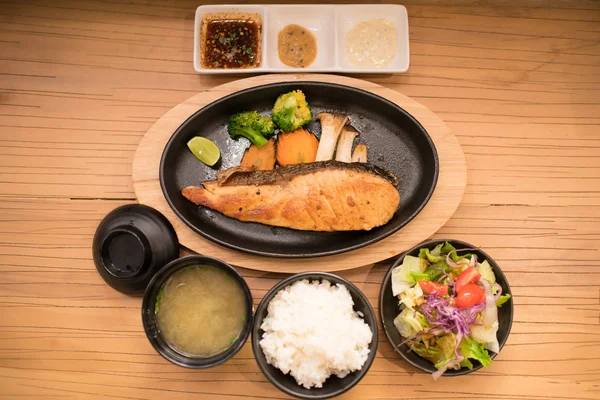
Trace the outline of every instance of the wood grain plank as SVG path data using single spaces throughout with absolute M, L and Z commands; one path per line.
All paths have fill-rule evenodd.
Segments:
M 198 1 L 89 0 L 83 1 L 4 0 L 0 8 L 0 328 L 0 397 L 8 399 L 89 399 L 283 398 L 260 373 L 248 343 L 232 361 L 209 371 L 190 371 L 173 366 L 156 354 L 143 335 L 139 316 L 140 299 L 121 295 L 104 284 L 96 272 L 89 252 L 96 225 L 114 207 L 135 201 L 131 177 L 132 157 L 145 131 L 171 107 L 200 92 L 240 77 L 209 77 L 196 75 L 191 68 L 193 17 Z M 468 376 L 432 382 L 430 377 L 405 363 L 393 350 L 380 329 L 378 357 L 364 380 L 344 397 L 376 399 L 438 399 L 543 400 L 599 398 L 598 361 L 600 357 L 600 181 L 600 118 L 600 4 L 593 0 L 520 1 L 406 0 L 411 40 L 411 67 L 407 74 L 357 76 L 410 96 L 443 118 L 466 152 L 468 186 L 462 203 L 452 219 L 433 237 L 461 239 L 480 246 L 501 264 L 514 293 L 515 319 L 509 341 L 492 366 Z M 377 307 L 380 283 L 392 260 L 344 272 Z M 242 269 L 256 303 L 284 275 Z

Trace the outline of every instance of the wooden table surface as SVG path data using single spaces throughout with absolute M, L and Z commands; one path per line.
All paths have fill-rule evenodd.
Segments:
M 205 371 L 187 370 L 171 365 L 155 353 L 141 329 L 140 298 L 124 296 L 105 285 L 94 268 L 90 247 L 97 223 L 114 207 L 135 202 L 130 168 L 136 146 L 147 129 L 167 110 L 198 92 L 239 77 L 206 77 L 195 74 L 192 67 L 194 1 L 12 1 L 0 1 L 0 337 L 0 399 L 91 398 L 144 399 L 283 397 L 260 373 L 248 344 L 227 364 Z M 455 399 L 600 399 L 600 3 L 591 1 L 474 1 L 406 1 L 410 23 L 411 65 L 408 74 L 363 76 L 420 101 L 446 121 L 463 146 L 468 161 L 468 186 L 461 207 L 435 237 L 458 238 L 480 246 L 498 261 L 507 275 L 514 293 L 515 317 L 509 341 L 492 366 L 469 376 L 432 381 L 431 377 L 412 368 L 395 354 L 381 331 L 378 357 L 364 380 L 344 397 L 351 398 Z M 389 261 L 342 273 L 363 289 L 374 306 Z M 243 270 L 257 302 L 282 276 Z

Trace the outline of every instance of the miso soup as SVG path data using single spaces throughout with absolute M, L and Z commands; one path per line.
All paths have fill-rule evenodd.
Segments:
M 174 273 L 163 286 L 158 296 L 155 309 L 158 328 L 161 336 L 176 350 L 187 355 L 208 357 L 219 353 L 230 347 L 238 338 L 244 326 L 247 311 L 244 291 L 236 280 L 227 272 L 212 266 L 199 265 L 184 268 Z

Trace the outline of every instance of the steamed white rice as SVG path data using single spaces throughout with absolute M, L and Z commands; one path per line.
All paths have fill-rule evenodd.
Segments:
M 315 281 L 301 280 L 278 292 L 268 305 L 268 314 L 260 327 L 265 331 L 260 344 L 268 362 L 286 374 L 291 374 L 299 384 L 309 389 L 313 387 L 321 388 L 326 379 L 333 374 L 341 378 L 354 371 L 361 369 L 367 359 L 373 334 L 370 328 L 353 308 L 353 301 L 347 288 L 340 284 L 333 286 L 327 281 Z

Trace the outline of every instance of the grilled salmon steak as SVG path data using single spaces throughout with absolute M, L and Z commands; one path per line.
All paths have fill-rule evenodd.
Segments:
M 367 230 L 386 224 L 393 216 L 399 205 L 400 195 L 395 187 L 398 182 L 396 177 L 384 169 L 365 163 L 347 163 L 335 161 L 324 161 L 305 164 L 291 165 L 268 171 L 236 167 L 217 173 L 217 180 L 203 182 L 203 187 L 193 186 L 182 189 L 182 195 L 195 204 L 207 207 L 235 219 L 300 230 L 321 231 L 334 231 Z

